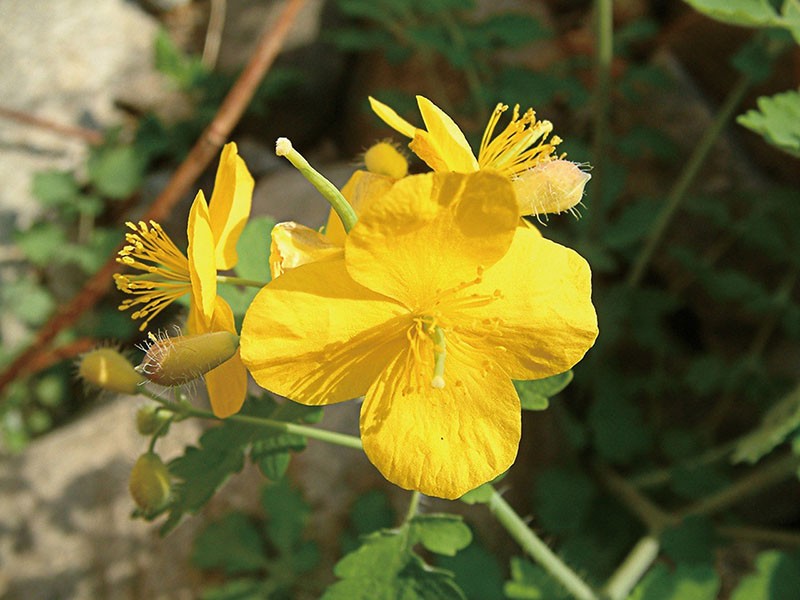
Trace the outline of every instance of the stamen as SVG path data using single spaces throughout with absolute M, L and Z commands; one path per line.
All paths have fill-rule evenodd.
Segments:
M 434 343 L 434 375 L 431 381 L 431 386 L 436 389 L 441 389 L 445 387 L 444 372 L 446 353 L 446 341 L 443 329 L 437 325 L 433 327 L 431 336 Z

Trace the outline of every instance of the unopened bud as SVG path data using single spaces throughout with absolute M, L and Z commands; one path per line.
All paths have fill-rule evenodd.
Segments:
M 136 415 L 136 426 L 138 433 L 144 436 L 149 436 L 159 431 L 170 418 L 171 414 L 167 411 L 160 409 L 159 405 L 153 404 L 149 404 L 138 408 Z
M 150 381 L 166 387 L 182 385 L 200 377 L 231 358 L 238 349 L 239 336 L 226 330 L 202 334 L 172 337 L 164 336 L 157 337 L 151 334 L 145 357 L 137 369 Z
M 591 177 L 588 173 L 582 171 L 578 165 L 566 160 L 558 159 L 543 163 L 519 175 L 513 182 L 520 206 L 522 215 L 541 215 L 547 213 L 558 213 L 573 209 L 582 199 L 585 185 Z
M 393 144 L 384 141 L 376 143 L 367 150 L 364 156 L 365 165 L 368 171 L 375 174 L 388 176 L 394 179 L 399 179 L 406 176 L 408 172 L 408 163 L 405 157 Z
M 137 394 L 139 385 L 144 382 L 144 378 L 123 355 L 113 348 L 99 348 L 89 352 L 82 356 L 79 366 L 79 376 L 86 381 L 100 388 L 123 394 Z
M 146 513 L 152 513 L 164 507 L 170 496 L 170 476 L 168 468 L 157 454 L 148 452 L 138 458 L 131 472 L 129 483 L 129 490 L 137 506 Z

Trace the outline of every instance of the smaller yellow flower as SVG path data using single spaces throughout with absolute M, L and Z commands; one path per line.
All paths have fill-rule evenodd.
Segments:
M 495 135 L 499 120 L 509 107 L 499 103 L 494 110 L 485 129 L 477 158 L 474 154 L 463 132 L 451 118 L 432 102 L 423 96 L 417 96 L 418 106 L 426 129 L 417 128 L 401 117 L 391 108 L 371 97 L 369 99 L 372 109 L 386 124 L 412 140 L 409 146 L 433 171 L 467 173 L 482 170 L 494 170 L 511 180 L 523 215 L 538 215 L 569 210 L 581 201 L 584 185 L 590 177 L 576 165 L 555 154 L 556 147 L 562 140 L 554 135 L 548 139 L 553 129 L 552 122 L 545 120 L 539 121 L 531 108 L 521 114 L 518 105 L 514 107 L 510 122 L 502 131 Z M 559 163 L 558 169 L 541 169 L 547 163 Z
M 254 182 L 233 142 L 223 147 L 210 204 L 206 203 L 203 192 L 199 191 L 190 210 L 187 231 L 189 243 L 186 257 L 157 223 L 127 223 L 132 232 L 126 235 L 127 244 L 119 253 L 117 262 L 143 272 L 137 275 L 117 274 L 113 277 L 119 290 L 134 296 L 121 302 L 120 310 L 135 308 L 131 318 L 144 320 L 140 328 L 144 330 L 153 318 L 172 302 L 187 293 L 191 295 L 190 311 L 187 323 L 190 335 L 222 331 L 236 333 L 233 313 L 227 302 L 217 295 L 217 272 L 232 269 L 237 261 L 236 244 L 249 216 Z M 223 418 L 239 411 L 246 395 L 247 373 L 237 351 L 233 357 L 204 375 L 214 414 Z

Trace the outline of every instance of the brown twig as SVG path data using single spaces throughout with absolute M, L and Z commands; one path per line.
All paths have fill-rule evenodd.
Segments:
M 58 123 L 23 112 L 3 107 L 0 107 L 0 118 L 22 123 L 50 131 L 60 134 L 79 138 L 92 145 L 98 145 L 102 143 L 104 138 L 103 133 L 92 129 L 62 124 Z
M 276 23 L 263 33 L 247 65 L 225 98 L 212 121 L 200 137 L 161 193 L 143 217 L 144 220 L 163 220 L 182 196 L 187 192 L 215 156 L 245 111 L 256 89 L 277 56 L 296 17 L 307 0 L 289 0 Z M 59 332 L 72 324 L 104 295 L 111 286 L 112 276 L 118 269 L 115 251 L 106 262 L 86 283 L 78 294 L 68 303 L 60 308 L 39 331 L 32 345 L 22 352 L 0 375 L 0 392 L 24 370 Z
M 74 358 L 99 346 L 98 340 L 88 337 L 84 337 L 63 345 L 50 349 L 44 349 L 38 352 L 36 356 L 25 367 L 21 374 L 36 373 L 44 370 L 62 361 L 74 359 Z

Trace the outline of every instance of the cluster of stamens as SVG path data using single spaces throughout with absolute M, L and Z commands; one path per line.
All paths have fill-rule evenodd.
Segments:
M 550 121 L 537 121 L 535 113 L 531 108 L 520 116 L 519 105 L 515 105 L 511 120 L 502 132 L 493 137 L 494 131 L 502 115 L 509 107 L 503 104 L 498 104 L 489 120 L 482 139 L 478 157 L 479 167 L 494 169 L 509 177 L 515 177 L 539 164 L 555 158 L 553 154 L 561 139 L 557 136 L 553 136 L 547 141 L 548 136 L 554 127 Z
M 138 275 L 115 274 L 114 279 L 118 289 L 135 297 L 123 300 L 119 307 L 120 311 L 139 306 L 131 315 L 133 319 L 144 319 L 139 330 L 145 330 L 151 320 L 173 301 L 191 290 L 191 284 L 188 260 L 172 241 L 159 224 L 153 221 L 146 223 L 141 220 L 138 224 L 126 223 L 133 232 L 126 233 L 126 244 L 119 252 L 117 262 L 121 264 L 144 272 Z

